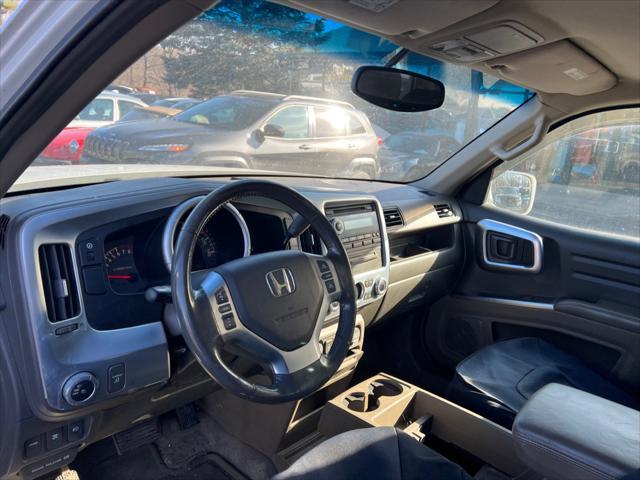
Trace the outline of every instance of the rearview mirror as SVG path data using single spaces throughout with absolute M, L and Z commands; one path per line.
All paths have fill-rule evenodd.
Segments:
M 492 180 L 490 186 L 490 202 L 497 207 L 501 208 L 525 215 L 531 212 L 534 203 L 537 185 L 537 180 L 535 176 L 527 173 L 511 171 L 506 171 Z
M 438 80 L 413 72 L 388 67 L 364 66 L 357 69 L 352 78 L 352 90 L 356 95 L 373 104 L 386 109 L 403 112 L 420 112 L 439 108 L 444 102 L 445 89 L 443 84 Z

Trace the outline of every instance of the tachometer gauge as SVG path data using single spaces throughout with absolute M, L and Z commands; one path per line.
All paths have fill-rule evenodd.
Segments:
M 115 244 L 109 245 L 105 249 L 104 259 L 107 275 L 107 279 L 114 292 L 119 293 L 135 293 L 144 289 L 144 283 L 141 279 L 137 271 L 134 260 L 132 239 L 126 239 Z

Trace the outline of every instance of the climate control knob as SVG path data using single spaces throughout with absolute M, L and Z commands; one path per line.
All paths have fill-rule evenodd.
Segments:
M 84 404 L 94 396 L 98 387 L 98 380 L 91 372 L 81 372 L 76 374 L 75 374 L 66 381 L 63 387 L 63 398 L 71 405 L 75 406 Z
M 382 277 L 380 277 L 374 282 L 373 289 L 373 295 L 374 297 L 378 297 L 383 295 L 387 292 L 388 283 L 386 279 Z

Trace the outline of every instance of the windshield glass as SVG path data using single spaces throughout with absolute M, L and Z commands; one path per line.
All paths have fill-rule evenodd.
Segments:
M 361 65 L 383 65 L 400 49 L 389 41 L 339 23 L 276 4 L 254 0 L 225 0 L 181 28 L 147 53 L 111 83 L 97 98 L 90 102 L 58 136 L 53 139 L 13 187 L 25 189 L 42 182 L 70 184 L 88 174 L 93 182 L 134 174 L 155 175 L 180 175 L 195 171 L 225 175 L 253 171 L 292 175 L 306 175 L 405 182 L 423 178 L 465 145 L 533 96 L 530 91 L 465 67 L 452 65 L 411 52 L 395 66 L 436 78 L 445 84 L 446 97 L 442 108 L 422 113 L 399 113 L 376 107 L 353 95 L 350 86 L 353 73 Z
M 237 130 L 249 127 L 276 105 L 276 101 L 265 100 L 258 98 L 249 98 L 237 96 L 219 96 L 184 111 L 174 117 L 177 121 L 199 124 L 203 124 L 211 127 L 232 130 Z

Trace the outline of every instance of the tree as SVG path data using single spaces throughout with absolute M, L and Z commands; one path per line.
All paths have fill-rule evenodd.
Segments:
M 245 89 L 285 93 L 297 92 L 302 75 L 299 66 L 302 61 L 300 52 L 314 47 L 325 39 L 324 21 L 287 7 L 258 0 L 228 0 L 202 14 L 197 21 L 191 22 L 162 43 L 165 66 L 165 81 L 175 89 L 191 89 L 193 95 L 205 98 L 238 89 Z

